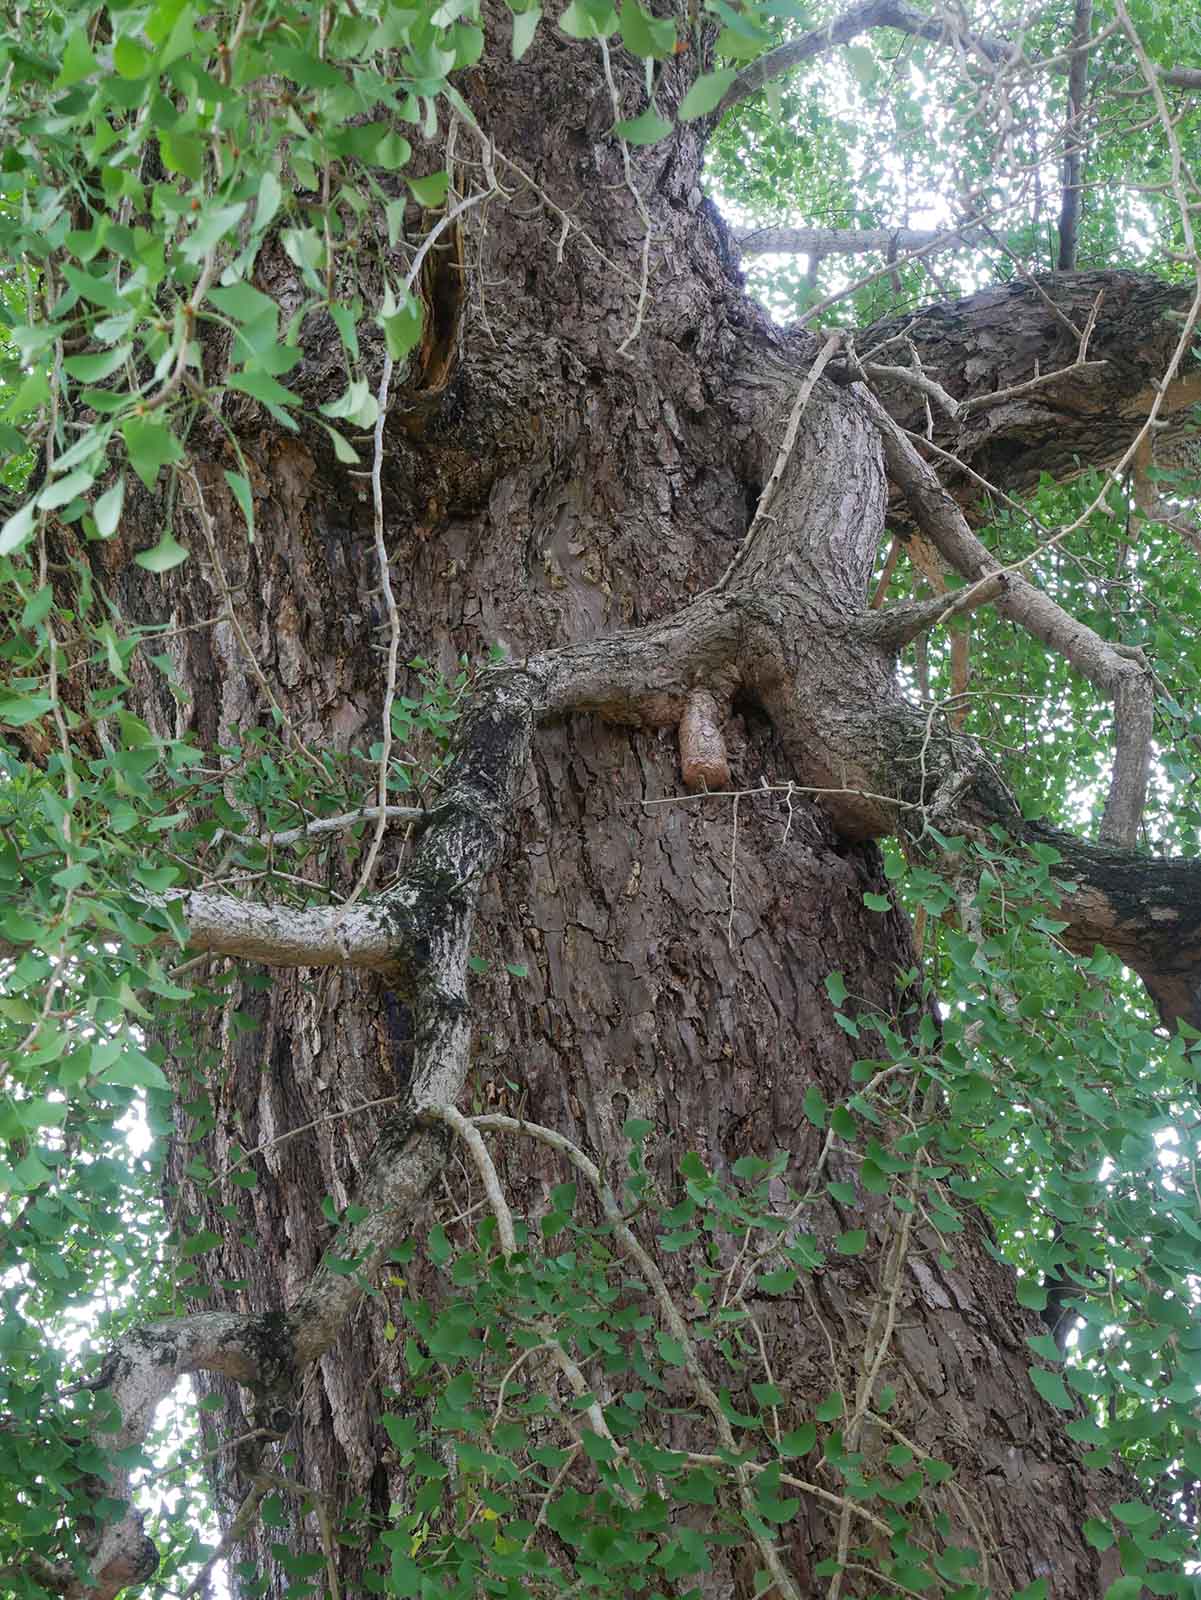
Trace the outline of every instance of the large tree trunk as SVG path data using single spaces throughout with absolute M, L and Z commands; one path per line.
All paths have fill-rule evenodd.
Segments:
M 588 48 L 544 33 L 520 66 L 496 53 L 465 90 L 485 130 L 539 188 L 502 171 L 513 190 L 446 260 L 450 282 L 466 261 L 466 294 L 443 296 L 443 325 L 393 399 L 384 472 L 388 545 L 407 658 L 427 656 L 449 673 L 498 642 L 515 657 L 661 621 L 720 581 L 739 551 L 816 341 L 782 336 L 742 296 L 723 226 L 700 193 L 701 138 L 695 126 L 635 159 L 655 234 L 645 327 L 629 345 L 643 239 Z M 623 704 L 543 722 L 521 788 L 515 828 L 483 897 L 475 947 L 489 970 L 473 982 L 472 1103 L 555 1127 L 619 1172 L 627 1117 L 652 1122 L 651 1165 L 664 1197 L 689 1150 L 721 1177 L 741 1155 L 784 1152 L 802 1188 L 823 1138 L 800 1110 L 811 1084 L 832 1104 L 849 1094 L 856 1047 L 835 1021 L 824 980 L 838 971 L 851 992 L 890 1017 L 914 1005 L 896 976 L 914 963 L 906 920 L 866 909 L 863 894 L 887 892 L 874 841 L 888 823 L 860 797 L 647 805 L 682 793 L 676 735 L 645 709 Z M 259 1313 L 291 1307 L 311 1279 L 331 1235 L 323 1200 L 345 1208 L 370 1166 L 386 1099 L 406 1091 L 415 1027 L 407 999 L 376 974 L 339 970 L 261 973 L 212 957 L 229 1005 L 174 1073 L 181 1094 L 166 1195 L 181 1238 L 210 1228 L 223 1242 L 195 1263 L 194 1305 Z M 1107 1578 L 1079 1526 L 1101 1498 L 1055 1412 L 1030 1387 L 1025 1339 L 1041 1325 L 1014 1301 L 1012 1273 L 994 1260 L 984 1222 L 970 1215 L 947 1264 L 934 1237 L 915 1227 L 877 1384 L 897 1389 L 892 1424 L 956 1471 L 956 1488 L 932 1499 L 951 1518 L 945 1542 L 981 1546 L 997 1595 L 1050 1575 L 1056 1600 L 1097 1600 Z M 735 683 L 727 737 L 735 788 L 782 781 L 873 790 L 909 727 L 892 675 L 894 640 L 875 646 L 854 632 L 886 519 L 886 480 L 879 437 L 856 389 L 820 383 L 788 464 L 791 590 L 765 593 L 752 549 L 732 577 L 745 629 L 788 622 L 791 656 Z M 367 489 L 333 460 L 320 434 L 287 435 L 251 407 L 234 421 L 254 475 L 258 539 L 249 545 L 224 485 L 222 436 L 194 437 L 219 559 L 257 663 L 299 735 L 314 749 L 367 749 L 380 726 L 383 633 Z M 385 1284 L 383 1301 L 367 1301 L 305 1380 L 287 1439 L 288 1473 L 337 1508 L 360 1499 L 363 1542 L 338 1549 L 343 1593 L 362 1593 L 372 1541 L 409 1490 L 378 1418 L 406 1374 L 384 1324 L 402 1321 L 398 1290 Z M 791 1427 L 836 1389 L 853 1396 L 872 1341 L 898 1214 L 864 1196 L 870 1248 L 856 1260 L 832 1254 L 805 1298 L 762 1305 L 773 1367 L 788 1383 Z M 200 746 L 243 744 L 269 711 L 235 632 L 226 623 L 173 637 L 190 730 Z M 196 557 L 163 582 L 122 564 L 130 547 L 101 546 L 129 616 L 188 625 L 222 609 L 220 589 L 196 510 L 184 508 L 176 529 Z M 317 1518 L 251 1530 L 235 1557 L 241 1592 L 284 1596 L 291 1580 L 272 1546 L 319 1551 Z M 837 1515 L 810 1497 L 781 1542 L 801 1595 L 826 1591 L 811 1570 L 835 1552 Z M 505 1141 L 497 1154 L 515 1206 L 537 1211 L 566 1172 L 549 1152 Z M 309 326 L 303 379 L 313 400 L 335 393 L 331 330 Z M 234 1387 L 208 1378 L 227 1403 L 203 1417 L 213 1447 L 246 1430 Z M 230 1517 L 249 1487 L 232 1450 L 214 1458 L 222 1516 Z M 831 1198 L 816 1208 L 812 1228 L 826 1247 L 850 1224 Z M 1030 451 L 1018 484 L 1045 467 L 1046 428 L 1033 446 L 1011 428 L 1007 452 Z M 1029 348 L 1048 343 L 1042 302 L 1009 292 L 1030 327 Z M 179 709 L 146 681 L 143 709 L 174 730 Z M 230 1181 L 233 1158 L 261 1146 L 253 1190 Z M 282 255 L 263 262 L 261 282 L 284 295 L 291 269 Z M 731 1594 L 737 1554 L 706 1579 L 707 1593 Z M 353 884 L 356 864 L 335 846 L 332 872 L 340 890 Z M 539 189 L 573 218 L 565 249 Z M 972 331 L 969 309 L 946 310 L 947 338 Z M 386 882 L 404 859 L 396 833 L 377 877 Z M 833 752 L 857 740 L 865 755 L 854 773 Z M 1004 466 L 999 426 L 986 451 L 990 473 Z M 853 1183 L 855 1167 L 836 1155 L 829 1176 Z M 1114 419 L 1111 454 L 1129 437 Z

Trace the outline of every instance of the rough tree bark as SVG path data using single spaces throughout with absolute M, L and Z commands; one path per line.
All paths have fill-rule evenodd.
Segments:
M 944 803 L 956 817 L 1023 826 L 963 740 L 936 738 L 922 785 L 910 758 L 926 727 L 895 685 L 895 650 L 933 615 L 918 608 L 881 618 L 865 608 L 890 499 L 995 599 L 1141 716 L 1143 667 L 1061 628 L 1010 576 L 992 578 L 955 503 L 922 480 L 899 435 L 888 436 L 846 351 L 813 386 L 786 453 L 780 443 L 822 340 L 775 330 L 743 295 L 728 235 L 699 188 L 704 132 L 694 124 L 633 160 L 653 225 L 652 274 L 643 330 L 630 342 L 643 240 L 592 49 L 544 31 L 520 65 L 497 46 L 463 89 L 487 136 L 525 171 L 497 167 L 510 193 L 477 212 L 429 278 L 430 325 L 420 360 L 394 387 L 383 461 L 387 538 L 407 657 L 477 657 L 496 642 L 531 671 L 510 673 L 510 725 L 486 688 L 470 737 L 503 744 L 511 776 L 480 779 L 496 809 L 474 861 L 501 854 L 483 885 L 473 943 L 490 970 L 472 981 L 468 1099 L 557 1127 L 607 1163 L 632 1113 L 654 1123 L 654 1172 L 666 1191 L 686 1150 L 723 1175 L 740 1155 L 785 1150 L 803 1175 L 820 1143 L 800 1108 L 811 1083 L 832 1103 L 847 1094 L 854 1047 L 834 1023 L 823 982 L 832 971 L 889 1015 L 905 1002 L 894 975 L 913 963 L 906 921 L 865 910 L 864 891 L 886 892 L 875 838 L 904 826 L 907 807 Z M 343 1593 L 360 1593 L 366 1545 L 407 1489 L 378 1421 L 383 1387 L 403 1380 L 377 1304 L 321 1321 L 318 1266 L 331 1235 L 320 1203 L 350 1204 L 412 1128 L 366 1106 L 413 1088 L 436 1026 L 463 1030 L 452 1007 L 438 1020 L 409 964 L 327 957 L 270 979 L 213 932 L 209 972 L 226 974 L 228 1007 L 201 1043 L 213 1117 L 192 1119 L 193 1069 L 176 1068 L 180 1100 L 166 1199 L 180 1227 L 221 1233 L 197 1309 L 279 1316 L 267 1401 L 289 1407 L 289 1474 L 338 1506 L 361 1497 L 365 1545 L 339 1550 Z M 335 462 L 318 434 L 286 435 L 249 402 L 232 420 L 254 476 L 258 540 L 248 545 L 223 480 L 224 436 L 199 426 L 191 439 L 207 512 L 185 504 L 175 525 L 196 557 L 162 581 L 128 565 L 131 550 L 158 537 L 151 505 L 96 554 L 129 619 L 189 624 L 221 612 L 228 584 L 244 634 L 293 725 L 312 748 L 368 745 L 380 721 L 382 616 L 368 488 Z M 996 1594 L 1051 1576 L 1056 1600 L 1096 1600 L 1109 1576 L 1078 1530 L 1103 1495 L 1027 1376 L 1026 1334 L 1039 1329 L 971 1216 L 952 1271 L 922 1241 L 903 1279 L 895 1337 L 879 1378 L 898 1389 L 897 1425 L 953 1467 L 983 1526 Z M 943 444 L 1012 493 L 1046 472 L 1115 460 L 1132 438 L 1178 330 L 1176 292 L 1119 274 L 1085 274 L 1035 288 L 1018 283 L 907 322 L 925 371 L 965 408 L 937 415 Z M 1119 845 L 1072 844 L 1078 941 L 1108 940 L 1148 977 L 1168 1015 L 1194 1014 L 1201 903 L 1186 869 L 1158 868 L 1159 922 L 1144 915 L 1148 876 Z M 889 1238 L 880 1210 L 868 1252 L 813 1276 L 814 1302 L 774 1307 L 769 1332 L 801 1417 L 837 1385 L 852 1390 Z M 147 677 L 140 712 L 207 747 L 236 743 L 268 710 L 229 620 L 175 635 L 171 648 L 188 695 L 182 709 Z M 697 689 L 719 712 L 734 786 L 791 781 L 836 792 L 784 801 L 647 805 L 682 792 L 676 723 Z M 312 1524 L 251 1532 L 237 1555 L 243 1593 L 288 1593 L 272 1544 L 319 1549 Z M 783 1541 L 799 1594 L 832 1544 L 831 1514 L 809 1501 Z M 499 1151 L 515 1205 L 538 1207 L 561 1168 L 527 1146 Z M 210 1446 L 244 1432 L 236 1362 L 200 1377 L 227 1405 L 203 1416 Z M 314 402 L 338 392 L 331 329 L 310 321 L 300 385 Z M 1092 309 L 1091 367 L 994 406 L 987 395 L 1070 363 Z M 377 882 L 434 866 L 438 821 L 405 853 L 392 832 Z M 233 1145 L 256 1149 L 257 1189 L 197 1182 L 189 1163 L 226 1173 Z M 219 1506 L 229 1518 L 248 1489 L 234 1452 L 215 1457 Z M 878 391 L 903 426 L 924 415 L 921 393 L 883 374 Z M 895 324 L 859 336 L 856 358 L 903 366 Z M 423 1132 L 424 1166 L 389 1203 L 408 1203 L 437 1173 L 445 1146 Z M 293 291 L 287 260 L 266 251 L 258 281 L 285 301 Z M 685 59 L 664 65 L 660 105 L 687 87 Z M 619 87 L 637 110 L 637 82 L 617 65 Z M 337 884 L 348 889 L 354 868 L 335 852 Z M 817 1233 L 844 1228 L 831 1201 Z

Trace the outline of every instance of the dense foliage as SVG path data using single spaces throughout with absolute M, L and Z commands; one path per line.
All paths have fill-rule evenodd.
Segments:
M 439 228 L 500 192 L 456 79 L 484 50 L 480 0 L 81 5 L 37 0 L 0 20 L 0 561 L 0 1218 L 0 1583 L 19 1596 L 43 1592 L 19 1556 L 61 1557 L 81 1519 L 103 1515 L 105 1393 L 82 1385 L 117 1332 L 202 1294 L 215 1236 L 156 1209 L 171 1090 L 145 1026 L 169 1024 L 196 1138 L 215 1114 L 204 1052 L 189 1048 L 194 1015 L 224 998 L 188 957 L 173 895 L 199 884 L 305 905 L 320 897 L 315 860 L 348 830 L 370 854 L 372 801 L 402 806 L 432 795 L 478 662 L 448 682 L 421 659 L 409 663 L 376 744 L 338 756 L 309 748 L 284 715 L 221 749 L 159 736 L 126 707 L 134 672 L 173 677 L 161 630 L 130 626 L 96 578 L 88 549 L 116 535 L 131 482 L 159 490 L 166 517 L 136 562 L 153 574 L 205 555 L 178 540 L 169 509 L 183 499 L 207 517 L 187 441 L 202 420 L 224 427 L 237 465 L 224 478 L 254 540 L 254 496 L 229 402 L 256 402 L 283 428 L 319 427 L 341 461 L 365 467 L 390 378 L 423 336 L 419 272 Z M 1054 1312 L 1030 1349 L 1032 1379 L 1096 1468 L 1120 1462 L 1138 1481 L 1086 1535 L 1098 1549 L 1119 1543 L 1124 1571 L 1107 1600 L 1188 1593 L 1201 1469 L 1197 1066 L 1188 1028 L 1168 1039 L 1138 988 L 1104 952 L 1081 961 L 1058 946 L 1056 858 L 932 837 L 932 863 L 889 856 L 889 878 L 926 933 L 903 1015 L 876 1016 L 832 974 L 828 996 L 862 1056 L 846 1104 L 807 1103 L 809 1121 L 859 1164 L 857 1186 L 747 1158 L 729 1187 L 686 1158 L 675 1194 L 656 1193 L 642 1165 L 648 1126 L 629 1123 L 629 1171 L 602 1176 L 570 1148 L 551 1214 L 514 1222 L 492 1192 L 478 1138 L 461 1207 L 396 1262 L 388 1300 L 429 1414 L 383 1419 L 421 1488 L 376 1543 L 378 1593 L 628 1594 L 704 1571 L 716 1546 L 746 1544 L 765 1587 L 753 1535 L 788 1523 L 796 1484 L 832 1499 L 848 1530 L 840 1563 L 857 1592 L 984 1596 L 983 1556 L 914 1521 L 914 1505 L 952 1474 L 868 1408 L 862 1373 L 843 1373 L 813 1417 L 789 1417 L 786 1375 L 767 1370 L 745 1293 L 798 1293 L 823 1259 L 805 1227 L 806 1207 L 830 1194 L 852 1219 L 836 1249 L 867 1248 L 856 1211 L 893 1216 L 897 1274 L 915 1216 L 953 1253 L 966 1199 L 984 1210 L 1026 1306 Z M 792 312 L 847 290 L 830 317 L 861 325 L 892 307 L 1048 261 L 1064 135 L 1054 71 L 1020 73 L 999 124 L 955 50 L 880 29 L 729 113 L 716 140 L 714 187 L 739 218 L 842 228 L 988 222 L 926 267 L 868 254 L 865 284 L 843 257 L 772 267 L 764 291 Z M 1037 556 L 1039 580 L 1106 638 L 1150 649 L 1162 682 L 1156 788 L 1145 820 L 1148 850 L 1198 854 L 1197 557 L 1175 528 L 1140 515 L 1120 487 L 1081 479 L 996 511 L 986 537 L 1008 559 L 1026 556 L 1092 505 L 1079 532 Z M 1004 623 L 973 619 L 971 690 L 935 642 L 905 669 L 931 707 L 961 696 L 966 728 L 997 747 L 1029 812 L 1087 826 L 1106 762 L 1106 714 L 1086 685 Z M 595 44 L 599 84 L 620 49 L 645 63 L 646 105 L 612 134 L 635 146 L 713 112 L 746 61 L 828 19 L 823 9 L 709 0 L 676 19 L 631 0 L 575 0 L 552 20 L 534 2 L 509 17 L 515 55 L 544 27 Z M 1134 84 L 1130 33 L 1115 25 L 1091 58 L 1081 264 L 1135 264 L 1186 277 L 1195 267 L 1171 191 L 1172 153 Z M 180 1593 L 213 1549 L 194 1437 L 147 1440 L 146 1490 L 159 1509 L 157 1593 Z M 312 406 L 292 389 L 306 318 L 330 318 L 343 351 L 336 390 Z M 1144 3 L 1129 14 L 1151 61 L 1201 45 L 1197 10 Z M 658 64 L 704 36 L 716 58 L 677 107 L 657 104 Z M 268 243 L 298 268 L 308 297 L 286 313 L 254 280 Z M 1072 21 L 1046 9 L 1023 35 L 1030 60 L 1064 49 Z M 450 126 L 486 176 L 467 189 L 453 149 L 431 170 L 430 143 Z M 627 1226 L 633 1211 L 680 1270 L 670 1290 Z M 326 1562 L 279 1550 L 299 1593 L 322 1593 Z M 891 1557 L 865 1576 L 860 1525 L 885 1530 Z M 565 1487 L 566 1467 L 582 1450 L 596 1466 L 596 1496 Z M 815 1490 L 803 1459 L 820 1450 L 842 1488 Z M 549 1136 L 482 1116 L 471 1127 L 501 1139 Z M 1185 476 L 1160 487 L 1184 518 L 1197 487 Z M 712 1438 L 707 1451 L 678 1449 L 683 1417 Z M 356 1506 L 329 1539 L 369 1537 Z M 868 1419 L 891 1443 L 878 1459 L 861 1445 Z M 574 1399 L 546 1395 L 548 1363 L 556 1363 Z M 570 1556 L 553 1562 L 537 1536 L 545 1524 Z M 1186 98 L 1175 131 L 1186 144 L 1198 123 Z M 1016 29 L 998 6 L 988 30 Z M 596 1404 L 597 1373 L 616 1399 Z

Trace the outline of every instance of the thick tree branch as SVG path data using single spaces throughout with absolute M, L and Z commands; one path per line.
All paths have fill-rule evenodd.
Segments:
M 1201 89 L 1201 68 L 1193 67 L 1178 67 L 1168 69 L 1158 68 L 1158 75 L 1161 82 L 1171 87 L 1177 87 L 1195 90 Z
M 868 29 L 885 27 L 940 43 L 957 41 L 976 52 L 986 61 L 999 62 L 1017 53 L 1007 40 L 958 29 L 950 19 L 932 18 L 904 0 L 861 0 L 826 25 L 770 51 L 743 69 L 735 78 L 718 108 L 719 116 L 759 92 L 769 82 L 792 71 L 801 64 L 846 43 Z
M 404 907 L 409 892 L 404 884 L 385 899 L 372 904 L 346 908 L 338 906 L 300 908 L 241 899 L 230 894 L 208 891 L 189 891 L 174 897 L 162 896 L 153 902 L 182 920 L 189 949 L 282 967 L 344 966 L 392 973 L 405 963 L 408 942 L 404 928 Z
M 864 391 L 867 404 L 879 423 L 891 477 L 905 495 L 919 528 L 956 571 L 974 586 L 982 582 L 992 585 L 1003 575 L 1006 587 L 997 599 L 997 610 L 1062 656 L 1114 702 L 1115 762 L 1101 829 L 1102 838 L 1111 843 L 1134 845 L 1145 799 L 1151 752 L 1153 686 L 1145 665 L 1136 655 L 1111 645 L 1065 610 L 1017 571 L 1006 570 L 970 529 L 957 503 L 870 391 Z
M 992 576 L 954 594 L 940 593 L 921 601 L 899 603 L 886 609 L 870 611 L 861 621 L 860 627 L 864 637 L 885 648 L 899 650 L 926 631 L 993 601 L 1003 594 L 1009 582 L 1008 575 L 999 571 Z
M 1156 858 L 1092 843 L 1038 821 L 1023 821 L 1003 804 L 990 813 L 1019 841 L 1051 845 L 1060 852 L 1062 863 L 1054 868 L 1055 876 L 1070 887 L 1057 913 L 1069 921 L 1060 937 L 1070 949 L 1088 955 L 1101 945 L 1140 976 L 1168 1028 L 1181 1020 L 1201 1029 L 1201 861 L 1184 858 Z
M 112 1600 L 121 1590 L 146 1582 L 158 1565 L 158 1553 L 143 1532 L 143 1517 L 130 1502 L 131 1461 L 151 1426 L 157 1406 L 186 1374 L 203 1371 L 220 1374 L 265 1394 L 291 1382 L 292 1360 L 290 1340 L 283 1316 L 249 1316 L 212 1312 L 144 1325 L 123 1336 L 108 1352 L 97 1378 L 87 1387 L 107 1393 L 120 1419 L 118 1426 L 97 1431 L 94 1442 L 111 1464 L 102 1488 L 105 1496 L 126 1503 L 122 1516 L 81 1532 L 81 1543 L 88 1557 L 87 1576 L 81 1577 L 70 1567 L 41 1564 L 30 1575 L 68 1600 Z
M 1044 473 L 1059 480 L 1121 460 L 1157 399 L 1157 388 L 1171 363 L 1193 295 L 1190 285 L 1169 285 L 1139 274 L 1115 271 L 1057 274 L 991 287 L 953 305 L 937 306 L 875 324 L 856 335 L 856 346 L 864 362 L 885 363 L 889 349 L 900 346 L 961 407 L 956 418 L 941 407 L 934 412 L 932 442 L 986 481 L 998 483 L 1013 497 L 1035 487 Z M 1178 368 L 1158 404 L 1156 440 L 1168 442 L 1196 435 L 1191 409 L 1201 397 L 1201 374 L 1193 357 Z M 890 415 L 910 431 L 927 431 L 926 398 L 904 373 L 874 377 L 873 386 Z M 951 468 L 944 475 L 947 485 L 972 515 L 981 498 L 979 482 Z M 1095 308 L 1098 312 L 1084 363 L 1080 356 L 1080 336 Z M 899 503 L 894 509 L 906 521 L 911 516 Z
M 363 1294 L 363 1282 L 406 1236 L 414 1210 L 445 1159 L 444 1134 L 417 1122 L 425 1105 L 454 1103 L 461 1093 L 469 1065 L 470 1013 L 467 997 L 468 956 L 480 888 L 505 843 L 518 790 L 525 768 L 537 705 L 536 674 L 507 667 L 486 675 L 464 718 L 442 796 L 419 840 L 405 883 L 403 920 L 412 930 L 404 991 L 414 1018 L 414 1052 L 410 1086 L 411 1106 L 384 1126 L 356 1204 L 368 1214 L 340 1232 L 288 1315 L 298 1362 L 305 1367 L 330 1348 Z M 346 1271 L 347 1260 L 356 1263 L 356 1272 Z

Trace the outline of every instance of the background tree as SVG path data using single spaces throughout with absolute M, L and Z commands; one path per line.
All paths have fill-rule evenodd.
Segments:
M 223 1559 L 238 1593 L 1085 1596 L 1186 1595 L 1199 1442 L 1195 1066 L 1201 902 L 1193 780 L 1196 581 L 1187 478 L 1201 286 L 1191 168 L 1194 15 L 1113 6 L 975 15 L 872 0 L 828 16 L 720 1 L 676 13 L 576 0 L 556 19 L 476 5 L 157 4 L 17 7 L 0 38 L 9 513 L 0 531 L 7 612 L 0 843 L 7 1213 L 0 1515 L 13 1594 L 201 1593 Z M 749 234 L 808 257 L 772 281 L 802 319 L 783 331 L 743 291 L 735 243 L 701 186 L 707 146 Z M 188 1373 L 199 1388 L 202 1439 L 156 1448 L 155 1409 Z M 200 1480 L 210 1483 L 221 1534 L 207 1546 Z

